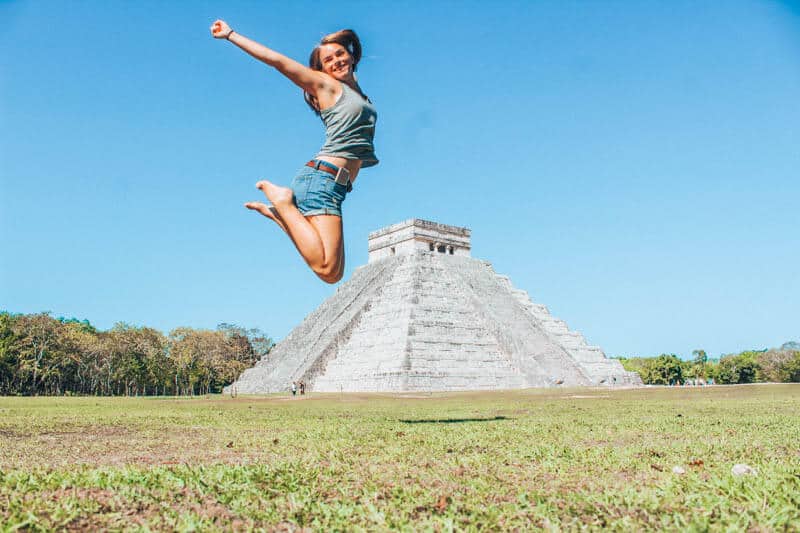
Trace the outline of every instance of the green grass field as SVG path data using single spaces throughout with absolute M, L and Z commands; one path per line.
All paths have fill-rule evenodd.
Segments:
M 800 384 L 725 387 L 621 390 L 555 390 L 391 396 L 385 395 L 314 395 L 303 397 L 111 398 L 0 398 L 0 531 L 65 529 L 200 530 L 475 530 L 544 529 L 800 530 Z M 730 468 L 742 462 L 756 469 L 757 475 L 733 476 Z

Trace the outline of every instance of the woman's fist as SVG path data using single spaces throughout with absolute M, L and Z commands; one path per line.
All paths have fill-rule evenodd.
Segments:
M 227 39 L 232 31 L 232 30 L 226 22 L 222 20 L 217 20 L 211 25 L 210 30 L 213 37 L 219 39 Z

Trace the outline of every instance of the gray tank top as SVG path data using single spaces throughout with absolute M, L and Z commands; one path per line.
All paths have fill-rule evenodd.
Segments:
M 375 107 L 366 99 L 342 82 L 342 93 L 334 105 L 321 111 L 320 115 L 326 129 L 326 139 L 324 144 L 317 155 L 333 156 L 362 161 L 362 167 L 368 167 L 376 165 L 379 161 L 375 155 L 373 143 L 377 114 Z

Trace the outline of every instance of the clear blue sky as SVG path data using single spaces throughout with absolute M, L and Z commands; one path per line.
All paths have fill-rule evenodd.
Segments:
M 120 321 L 168 330 L 178 326 L 213 328 L 222 321 L 257 327 L 280 339 L 337 288 L 320 283 L 302 262 L 285 235 L 241 204 L 260 197 L 253 184 L 263 176 L 285 184 L 323 142 L 322 127 L 291 83 L 229 44 L 211 39 L 207 28 L 215 18 L 225 18 L 235 29 L 303 62 L 323 34 L 349 26 L 360 33 L 366 54 L 359 69 L 361 84 L 380 112 L 376 145 L 382 164 L 363 172 L 345 205 L 348 272 L 367 261 L 367 233 L 413 216 L 473 229 L 473 252 L 611 355 L 688 354 L 701 347 L 713 356 L 800 339 L 800 4 L 796 2 L 560 2 L 107 2 L 7 1 L 0 4 L 3 31 L 0 40 L 0 309 L 86 318 L 103 330 Z

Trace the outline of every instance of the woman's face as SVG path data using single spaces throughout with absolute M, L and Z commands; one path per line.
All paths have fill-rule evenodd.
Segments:
M 320 45 L 319 49 L 320 59 L 324 72 L 330 75 L 341 82 L 352 78 L 353 70 L 353 58 L 346 48 L 339 44 L 334 43 Z

